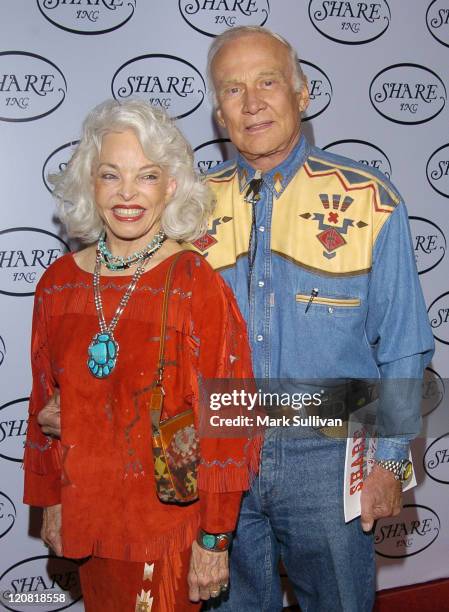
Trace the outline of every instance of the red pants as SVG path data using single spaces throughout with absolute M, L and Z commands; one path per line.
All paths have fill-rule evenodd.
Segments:
M 200 604 L 192 603 L 188 598 L 187 577 L 191 550 L 187 549 L 174 557 L 159 559 L 153 562 L 133 562 L 93 557 L 80 567 L 80 576 L 85 608 L 86 612 L 191 612 L 200 610 Z

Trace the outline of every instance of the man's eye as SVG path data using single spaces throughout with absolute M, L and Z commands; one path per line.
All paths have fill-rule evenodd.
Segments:
M 263 83 L 265 87 L 270 87 L 274 85 L 275 81 L 272 79 L 268 79 L 263 82 Z
M 225 95 L 235 95 L 239 93 L 240 92 L 240 88 L 238 86 L 234 86 L 226 89 L 224 92 Z

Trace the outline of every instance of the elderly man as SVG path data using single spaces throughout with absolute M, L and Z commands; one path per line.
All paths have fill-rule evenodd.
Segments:
M 385 176 L 351 160 L 333 155 L 309 145 L 301 131 L 301 115 L 308 106 L 308 88 L 294 49 L 282 38 L 261 27 L 242 27 L 226 31 L 214 40 L 209 51 L 209 78 L 219 126 L 225 128 L 239 152 L 237 159 L 217 166 L 206 178 L 217 197 L 217 208 L 207 236 L 195 244 L 232 287 L 247 322 L 256 379 L 420 379 L 433 354 L 433 342 L 411 248 L 406 208 L 399 194 Z M 380 439 L 377 451 L 377 463 L 363 486 L 361 520 L 344 523 L 342 493 L 346 440 L 311 432 L 297 434 L 286 428 L 271 428 L 266 431 L 260 474 L 251 491 L 245 495 L 231 555 L 231 586 L 228 600 L 219 607 L 234 612 L 272 612 L 283 608 L 278 566 L 281 557 L 302 609 L 312 612 L 364 612 L 372 609 L 374 594 L 374 551 L 371 531 L 375 519 L 400 513 L 401 483 L 408 466 L 408 440 L 419 431 L 420 397 L 391 392 L 380 393 L 379 419 L 391 434 L 412 434 Z

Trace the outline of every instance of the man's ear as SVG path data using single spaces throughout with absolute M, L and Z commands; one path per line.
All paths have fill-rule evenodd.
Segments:
M 226 128 L 226 126 L 221 109 L 218 107 L 217 106 L 216 113 L 216 119 L 219 126 L 223 128 Z
M 301 113 L 303 113 L 307 110 L 309 103 L 310 99 L 309 94 L 308 87 L 306 83 L 304 83 L 301 88 L 301 89 L 297 94 L 298 106 Z

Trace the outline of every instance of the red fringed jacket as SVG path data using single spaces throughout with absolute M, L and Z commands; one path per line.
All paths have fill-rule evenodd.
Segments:
M 160 503 L 156 495 L 152 460 L 150 419 L 148 405 L 151 384 L 155 378 L 159 344 L 163 287 L 171 257 L 142 275 L 114 333 L 119 349 L 117 364 L 110 377 L 100 380 L 93 377 L 87 368 L 87 349 L 99 326 L 93 298 L 92 275 L 79 268 L 70 253 L 58 260 L 45 272 L 36 290 L 32 337 L 32 362 L 33 384 L 24 464 L 25 474 L 24 503 L 42 507 L 62 503 L 62 540 L 65 557 L 80 558 L 91 554 L 109 558 L 144 561 L 191 546 L 200 524 L 207 532 L 233 531 L 237 518 L 242 491 L 248 488 L 251 476 L 257 469 L 260 439 L 218 437 L 201 440 L 201 462 L 198 475 L 200 501 L 184 507 Z M 193 406 L 197 420 L 199 416 L 199 380 L 211 378 L 252 378 L 252 369 L 245 325 L 231 291 L 200 255 L 187 251 L 176 264 L 169 301 L 164 387 L 166 392 L 164 408 L 168 417 Z M 41 433 L 35 417 L 51 396 L 55 387 L 59 387 L 61 396 L 61 441 L 52 440 Z M 117 275 L 101 278 L 103 305 L 106 321 L 110 321 L 131 278 Z

